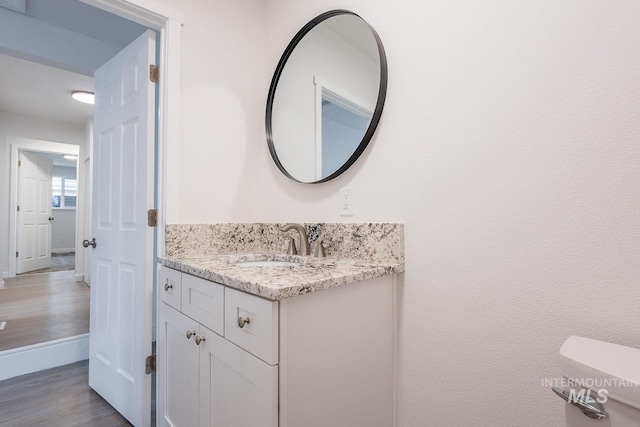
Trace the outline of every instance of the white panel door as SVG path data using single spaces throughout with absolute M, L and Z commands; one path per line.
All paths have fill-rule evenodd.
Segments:
M 16 274 L 27 272 L 50 267 L 51 263 L 51 229 L 50 218 L 52 218 L 52 160 L 34 153 L 20 151 L 19 158 L 20 164 L 19 168 L 18 189 L 19 194 L 18 199 L 19 210 L 17 214 L 18 218 L 18 254 L 16 266 Z
M 91 254 L 89 385 L 95 390 L 135 426 L 150 426 L 151 375 L 145 375 L 145 357 L 151 354 L 152 328 L 154 231 L 147 224 L 147 210 L 154 207 L 154 133 L 155 87 L 149 80 L 149 66 L 155 58 L 155 33 L 149 30 L 95 72 L 95 99 L 92 162 L 92 236 L 97 243 Z

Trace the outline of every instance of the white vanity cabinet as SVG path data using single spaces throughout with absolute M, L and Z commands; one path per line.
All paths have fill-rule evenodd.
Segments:
M 158 369 L 158 425 L 180 427 L 210 426 L 231 427 L 242 426 L 277 427 L 278 378 L 276 366 L 272 366 L 233 344 L 218 334 L 223 334 L 224 286 L 162 267 L 159 275 L 160 293 L 158 347 L 157 351 Z M 242 315 L 255 317 L 247 311 Z M 254 324 L 259 323 L 254 317 Z
M 231 427 L 238 426 L 277 427 L 277 366 L 271 366 L 229 342 L 212 331 L 163 303 L 160 314 L 162 338 L 159 342 L 158 362 L 162 370 L 163 381 L 158 383 L 162 394 L 158 413 L 161 426 L 210 426 Z M 192 331 L 191 338 L 187 338 L 187 331 Z
M 265 299 L 161 266 L 159 276 L 158 347 L 157 351 L 158 391 L 157 417 L 159 426 L 272 427 L 389 427 L 393 425 L 394 389 L 394 294 L 391 275 L 274 301 Z

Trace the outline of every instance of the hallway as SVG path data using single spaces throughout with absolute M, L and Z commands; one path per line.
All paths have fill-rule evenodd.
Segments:
M 52 273 L 28 275 L 5 279 L 5 289 L 0 290 L 0 322 L 6 322 L 4 329 L 0 331 L 0 351 L 49 341 L 89 333 L 89 287 L 84 283 L 74 281 L 75 271 L 62 271 Z

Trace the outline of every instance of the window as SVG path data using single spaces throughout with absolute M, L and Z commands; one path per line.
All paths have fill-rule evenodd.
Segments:
M 56 176 L 52 176 L 52 208 L 76 208 L 77 190 L 77 180 Z

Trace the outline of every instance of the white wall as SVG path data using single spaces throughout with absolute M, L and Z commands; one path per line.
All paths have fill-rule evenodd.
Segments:
M 266 163 L 268 153 L 264 136 L 264 112 L 269 78 L 264 67 L 264 8 L 262 0 L 225 1 L 221 0 L 161 0 L 184 12 L 181 51 L 181 137 L 179 145 L 167 147 L 167 223 L 212 222 L 224 218 L 250 222 L 260 213 L 261 201 L 255 194 L 261 194 L 262 178 L 260 171 Z
M 51 249 L 52 253 L 60 253 L 75 252 L 76 209 L 54 209 L 53 214 L 55 219 L 52 224 Z
M 77 179 L 77 167 L 59 166 L 55 165 L 54 164 L 52 174 L 53 172 L 53 176 L 58 176 L 67 179 Z
M 8 270 L 8 263 L 14 261 L 9 258 L 9 218 L 8 214 L 9 198 L 9 167 L 10 147 L 6 140 L 8 136 L 28 138 L 80 145 L 84 144 L 84 126 L 80 125 L 46 120 L 0 111 L 0 165 L 2 165 L 0 176 L 0 200 L 4 200 L 0 207 L 0 269 L 5 275 Z
M 338 189 L 353 186 L 356 214 L 348 221 L 400 221 L 406 223 L 406 273 L 399 293 L 400 313 L 398 351 L 398 426 L 562 426 L 564 404 L 540 383 L 543 377 L 558 376 L 557 353 L 562 342 L 572 333 L 640 348 L 637 326 L 640 322 L 640 260 L 639 129 L 640 2 L 632 1 L 602 2 L 593 0 L 393 2 L 356 0 L 269 0 L 265 11 L 259 1 L 222 2 L 186 1 L 182 58 L 182 138 L 169 165 L 167 181 L 174 189 L 168 201 L 168 223 L 243 221 L 339 221 Z M 285 46 L 300 27 L 317 14 L 333 8 L 348 8 L 360 14 L 376 28 L 385 44 L 389 65 L 388 100 L 376 135 L 359 161 L 347 173 L 324 185 L 300 185 L 285 178 L 272 163 L 263 135 L 264 105 L 271 74 Z
M 377 136 L 355 168 L 322 188 L 292 185 L 270 166 L 265 187 L 265 221 L 293 218 L 300 220 L 338 220 L 337 190 L 348 185 L 354 188 L 358 221 L 405 221 L 407 268 L 400 296 L 398 426 L 558 426 L 563 424 L 563 402 L 540 385 L 543 377 L 560 375 L 556 367 L 558 349 L 567 335 L 578 334 L 639 347 L 640 253 L 639 143 L 640 109 L 638 66 L 640 59 L 640 3 L 629 1 L 508 1 L 372 2 L 351 0 L 336 2 L 269 1 L 268 67 L 274 67 L 286 36 L 309 17 L 332 7 L 354 9 L 377 29 L 386 47 L 389 64 L 389 88 L 387 102 Z

